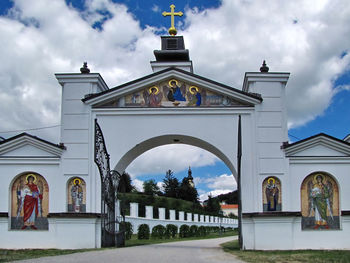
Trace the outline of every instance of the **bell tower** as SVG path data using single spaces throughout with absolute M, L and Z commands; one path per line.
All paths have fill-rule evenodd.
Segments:
M 161 36 L 161 50 L 154 50 L 156 61 L 150 61 L 153 72 L 155 72 L 171 67 L 176 67 L 193 73 L 193 66 L 189 56 L 189 50 L 185 48 L 184 40 L 183 36 L 176 36 L 177 31 L 174 25 L 174 16 L 181 16 L 184 14 L 181 12 L 174 12 L 175 6 L 171 4 L 171 12 L 163 12 L 163 16 L 171 16 L 171 26 L 168 31 L 171 36 Z

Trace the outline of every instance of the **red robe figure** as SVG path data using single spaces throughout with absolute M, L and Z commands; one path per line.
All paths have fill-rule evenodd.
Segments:
M 22 228 L 23 229 L 29 227 L 33 229 L 38 229 L 35 225 L 35 221 L 37 217 L 40 213 L 41 216 L 41 201 L 43 197 L 34 181 L 35 180 L 34 176 L 30 175 L 27 178 L 27 182 L 28 182 L 22 190 L 21 193 L 23 208 L 23 220 L 24 224 Z

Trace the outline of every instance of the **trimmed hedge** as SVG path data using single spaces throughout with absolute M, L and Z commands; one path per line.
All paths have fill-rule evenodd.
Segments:
M 165 234 L 166 238 L 175 238 L 177 234 L 178 230 L 178 227 L 175 225 L 171 224 L 167 224 L 166 226 L 166 230 Z
M 185 238 L 190 236 L 190 229 L 188 225 L 182 225 L 180 226 L 179 237 L 181 238 Z
M 201 225 L 198 229 L 197 234 L 198 232 L 198 235 L 202 237 L 207 235 L 207 232 L 206 227 L 202 226 Z
M 139 239 L 149 239 L 150 237 L 150 229 L 148 225 L 146 224 L 141 224 L 138 228 L 138 234 L 137 232 L 138 238 Z
M 194 225 L 192 225 L 189 230 L 189 234 L 191 237 L 198 236 L 198 226 Z
M 151 237 L 154 239 L 163 239 L 165 237 L 165 233 L 166 229 L 163 225 L 155 225 L 157 226 L 153 227 Z
M 122 222 L 120 225 L 120 229 L 125 231 L 125 238 L 126 240 L 130 240 L 131 237 L 133 233 L 133 227 L 131 223 L 129 222 Z

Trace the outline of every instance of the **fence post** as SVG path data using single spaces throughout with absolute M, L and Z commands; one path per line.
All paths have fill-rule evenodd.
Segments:
M 179 221 L 184 221 L 184 212 L 183 211 L 179 211 Z
M 171 221 L 175 221 L 176 219 L 176 211 L 174 210 L 169 210 L 169 216 Z
M 146 211 L 146 218 L 149 219 L 153 219 L 153 206 L 147 206 L 145 207 Z
M 159 219 L 161 220 L 165 220 L 165 208 L 163 208 L 159 207 L 158 210 L 159 208 L 158 212 L 159 210 Z
M 138 203 L 130 203 L 130 216 L 133 217 L 138 217 L 138 209 L 139 211 L 138 207 Z

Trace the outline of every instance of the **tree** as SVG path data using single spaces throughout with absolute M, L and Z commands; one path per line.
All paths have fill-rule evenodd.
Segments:
M 221 209 L 220 202 L 218 198 L 213 198 L 211 194 L 210 194 L 206 203 L 205 209 L 207 212 L 214 213 L 218 214 Z
M 130 175 L 128 173 L 124 172 L 121 176 L 118 187 L 117 191 L 120 193 L 127 193 L 131 192 L 136 189 L 135 188 L 132 184 L 132 181 Z
M 164 188 L 164 195 L 167 197 L 177 198 L 179 193 L 179 184 L 180 186 L 178 179 L 174 177 L 173 172 L 169 169 L 166 173 L 164 180 L 163 178 Z
M 150 180 L 144 181 L 143 186 L 144 193 L 148 195 L 157 195 L 160 191 L 159 187 L 158 187 L 156 182 L 154 181 L 156 180 L 151 179 Z
M 179 193 L 179 198 L 183 200 L 190 201 L 194 203 L 198 203 L 198 193 L 196 189 L 196 188 L 191 185 L 190 185 L 189 181 L 187 177 L 184 177 L 182 181 L 180 186 Z

